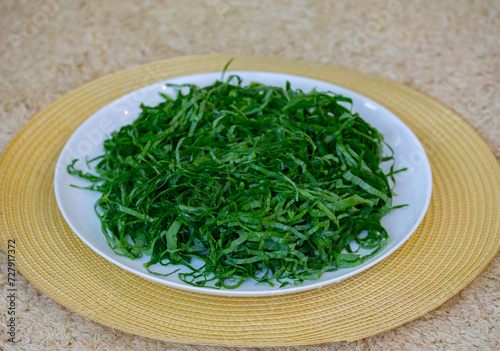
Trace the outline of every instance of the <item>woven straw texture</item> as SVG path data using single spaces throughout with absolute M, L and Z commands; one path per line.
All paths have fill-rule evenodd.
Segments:
M 279 345 L 303 345 L 342 340 L 356 340 L 391 329 L 414 319 L 439 306 L 470 282 L 491 260 L 500 246 L 500 168 L 492 153 L 479 136 L 455 113 L 435 100 L 398 83 L 338 67 L 277 59 L 237 56 L 230 69 L 271 71 L 301 75 L 334 83 L 362 94 L 385 106 L 403 120 L 415 133 L 427 150 L 433 173 L 433 194 L 428 212 L 419 228 L 403 246 L 379 264 L 345 281 L 316 290 L 282 296 L 255 298 L 234 298 L 185 292 L 142 279 L 107 262 L 82 243 L 66 224 L 56 204 L 53 188 L 53 177 L 56 160 L 65 143 L 74 130 L 93 113 L 118 97 L 148 84 L 175 76 L 220 70 L 232 55 L 221 54 L 184 57 L 151 63 L 109 75 L 85 85 L 63 97 L 34 118 L 11 143 L 0 160 L 1 242 L 6 250 L 8 239 L 16 239 L 18 270 L 42 291 L 63 305 L 97 322 L 128 332 L 158 339 L 191 343 L 264 346 Z

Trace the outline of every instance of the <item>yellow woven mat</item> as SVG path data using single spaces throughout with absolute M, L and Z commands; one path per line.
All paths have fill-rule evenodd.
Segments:
M 455 113 L 435 100 L 398 83 L 338 67 L 274 59 L 237 56 L 230 69 L 272 71 L 301 75 L 334 83 L 362 94 L 382 104 L 403 120 L 415 133 L 424 145 L 430 159 L 434 180 L 432 200 L 426 218 L 407 243 L 385 260 L 364 272 L 342 282 L 313 291 L 273 297 L 241 298 L 205 295 L 177 290 L 140 278 L 109 263 L 83 244 L 66 224 L 56 204 L 52 183 L 56 160 L 64 144 L 77 127 L 93 113 L 116 98 L 148 84 L 176 76 L 220 70 L 231 56 L 226 54 L 184 57 L 151 63 L 109 75 L 85 85 L 63 97 L 33 119 L 12 142 L 0 160 L 1 241 L 5 250 L 8 238 L 16 239 L 18 270 L 43 292 L 70 309 L 100 323 L 128 332 L 158 339 L 191 343 L 249 345 L 257 346 L 310 344 L 362 338 L 391 329 L 416 318 L 437 307 L 464 287 L 487 265 L 499 248 L 500 168 L 492 153 L 476 133 Z

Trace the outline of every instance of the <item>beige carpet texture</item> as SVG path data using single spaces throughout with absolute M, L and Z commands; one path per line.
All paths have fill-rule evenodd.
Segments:
M 469 1 L 459 0 L 428 1 L 424 0 L 303 1 L 239 0 L 131 1 L 1 0 L 0 8 L 0 153 L 28 121 L 55 101 L 76 88 L 107 74 L 152 61 L 197 54 L 228 53 L 284 58 L 342 66 L 397 81 L 438 100 L 460 114 L 483 139 L 500 162 L 500 0 Z M 266 348 L 221 347 L 160 341 L 130 334 L 99 324 L 68 309 L 44 294 L 20 274 L 16 275 L 16 343 L 8 342 L 9 305 L 8 255 L 0 249 L 0 350 L 291 350 L 500 350 L 500 257 L 498 253 L 488 266 L 463 290 L 432 312 L 392 330 L 360 340 L 304 346 Z

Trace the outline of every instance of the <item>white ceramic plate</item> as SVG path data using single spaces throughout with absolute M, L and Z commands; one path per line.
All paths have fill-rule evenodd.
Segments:
M 396 168 L 408 167 L 408 171 L 398 174 L 396 178 L 394 205 L 409 204 L 409 206 L 391 212 L 382 219 L 382 223 L 390 235 L 390 244 L 376 256 L 357 267 L 340 269 L 335 272 L 326 273 L 318 281 L 306 281 L 301 285 L 281 288 L 260 284 L 250 281 L 233 290 L 194 287 L 181 281 L 176 274 L 166 277 L 151 275 L 142 265 L 149 260 L 146 256 L 134 261 L 117 255 L 108 247 L 93 206 L 101 193 L 73 188 L 70 184 L 86 186 L 86 181 L 67 174 L 66 167 L 75 157 L 83 161 L 86 155 L 89 159 L 103 153 L 102 143 L 112 131 L 132 122 L 140 114 L 140 103 L 152 106 L 164 100 L 158 93 L 174 94 L 175 90 L 164 85 L 168 83 L 182 84 L 189 83 L 205 87 L 220 78 L 220 72 L 199 74 L 175 78 L 148 86 L 126 95 L 109 104 L 88 118 L 71 136 L 61 153 L 56 166 L 54 182 L 56 199 L 62 214 L 69 225 L 82 241 L 104 258 L 124 269 L 147 279 L 176 288 L 205 293 L 232 296 L 258 296 L 291 293 L 324 286 L 347 278 L 367 269 L 387 257 L 404 243 L 416 229 L 426 213 L 431 198 L 432 180 L 430 165 L 422 145 L 410 129 L 393 114 L 380 105 L 363 96 L 343 88 L 324 82 L 303 77 L 276 73 L 240 71 L 226 72 L 226 77 L 230 74 L 239 74 L 247 84 L 252 81 L 283 87 L 289 80 L 293 89 L 329 91 L 352 98 L 354 111 L 382 133 L 388 143 L 395 150 Z M 177 267 L 157 267 L 152 267 L 154 271 L 163 272 L 170 271 Z M 84 162 L 78 162 L 78 168 L 84 168 Z M 387 172 L 390 164 L 386 162 L 383 166 Z

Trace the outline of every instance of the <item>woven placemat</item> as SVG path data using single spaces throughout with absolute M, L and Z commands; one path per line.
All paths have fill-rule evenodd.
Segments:
M 147 64 L 109 75 L 85 85 L 61 98 L 31 120 L 5 151 L 0 161 L 1 241 L 5 250 L 9 239 L 15 239 L 17 248 L 16 265 L 22 274 L 50 297 L 72 310 L 100 323 L 128 332 L 158 339 L 191 343 L 264 346 L 269 345 L 301 345 L 362 338 L 391 329 L 419 317 L 440 305 L 469 283 L 491 260 L 500 247 L 500 167 L 488 147 L 469 125 L 452 111 L 435 100 L 398 83 L 339 67 L 277 59 L 237 56 L 231 66 L 231 70 L 254 70 L 280 72 L 305 76 L 334 83 L 369 97 L 391 110 L 415 132 L 427 151 L 433 172 L 433 194 L 428 212 L 419 228 L 403 246 L 379 264 L 345 281 L 312 291 L 272 297 L 242 298 L 206 295 L 178 290 L 145 280 L 114 266 L 88 248 L 68 227 L 58 209 L 53 191 L 53 176 L 57 158 L 67 140 L 77 127 L 93 113 L 113 100 L 140 87 L 172 77 L 203 72 L 220 71 L 231 55 L 218 54 L 177 58 Z

